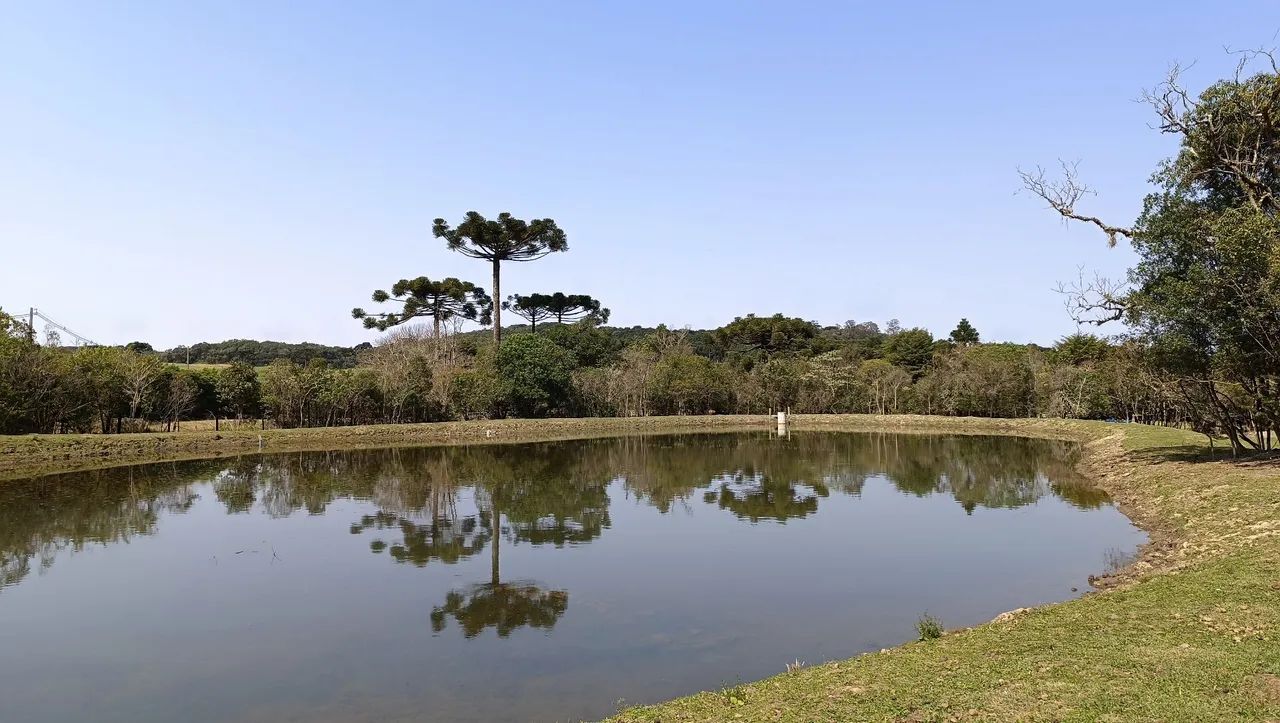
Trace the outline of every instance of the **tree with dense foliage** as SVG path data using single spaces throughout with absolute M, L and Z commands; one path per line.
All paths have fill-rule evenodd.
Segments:
M 665 357 L 654 366 L 647 389 L 652 409 L 658 414 L 704 414 L 710 412 L 727 412 L 732 404 L 733 393 L 727 370 L 704 357 L 686 354 Z
M 487 219 L 475 211 L 470 211 L 456 228 L 452 227 L 442 218 L 434 219 L 433 236 L 444 239 L 449 249 L 470 257 L 490 261 L 492 269 L 492 299 L 501 299 L 500 274 L 502 262 L 525 262 L 539 259 L 551 253 L 566 251 L 568 247 L 566 235 L 552 219 L 537 219 L 527 222 L 504 212 L 499 214 L 496 220 Z M 493 337 L 495 344 L 501 345 L 501 306 L 496 304 L 493 308 Z
M 614 335 L 600 328 L 589 318 L 577 323 L 554 325 L 544 330 L 543 335 L 574 356 L 577 367 L 600 367 L 617 361 L 623 346 Z
M 383 331 L 416 318 L 431 318 L 435 337 L 439 337 L 442 323 L 455 318 L 486 324 L 491 320 L 492 301 L 483 289 L 470 282 L 451 277 L 437 281 L 421 276 L 414 279 L 401 279 L 393 285 L 390 293 L 380 289 L 372 293 L 372 300 L 378 304 L 393 300 L 403 305 L 399 312 L 369 314 L 359 307 L 352 310 L 352 318 L 361 319 L 366 328 Z
M 1029 351 L 1026 346 L 1006 343 L 958 348 L 956 353 L 943 358 L 938 392 L 948 413 L 962 416 L 1011 417 L 1029 416 L 1033 413 L 1035 400 L 1035 380 Z
M 842 325 L 830 330 L 828 334 L 836 347 L 844 349 L 848 355 L 862 359 L 877 358 L 882 354 L 881 346 L 885 335 L 880 329 L 878 324 L 874 322 L 858 322 L 854 320 L 848 320 Z
M 572 375 L 575 365 L 573 356 L 550 340 L 534 334 L 515 335 L 498 348 L 495 354 L 495 364 L 499 377 L 504 401 L 511 415 L 521 417 L 545 417 L 564 413 L 568 407 L 572 385 Z
M 954 329 L 950 332 L 950 338 L 953 343 L 962 346 L 966 346 L 979 343 L 980 339 L 980 335 L 967 318 L 962 318 Z
M 815 323 L 798 318 L 786 317 L 781 314 L 765 317 L 750 315 L 739 317 L 714 332 L 714 339 L 721 355 L 740 366 L 748 369 L 757 362 L 777 354 L 799 354 L 811 352 L 815 340 L 821 331 Z
M 890 333 L 884 340 L 883 345 L 884 356 L 889 362 L 906 370 L 916 379 L 920 377 L 933 358 L 934 350 L 934 339 L 931 333 L 920 327 Z
M 261 401 L 261 392 L 258 374 L 252 366 L 242 362 L 235 362 L 217 371 L 216 383 L 216 393 L 220 408 L 239 419 L 256 415 Z
M 76 391 L 96 420 L 99 429 L 104 433 L 112 431 L 113 423 L 116 432 L 121 431 L 120 420 L 124 417 L 128 401 L 121 361 L 129 352 L 119 347 L 90 347 L 78 350 L 70 358 L 72 368 L 71 373 L 78 382 Z
M 1100 279 L 1071 289 L 1077 317 L 1097 324 L 1123 319 L 1149 349 L 1149 360 L 1172 379 L 1187 408 L 1199 417 L 1197 428 L 1220 427 L 1237 450 L 1271 448 L 1280 432 L 1280 262 L 1280 118 L 1280 70 L 1271 52 L 1245 53 L 1236 73 L 1195 95 L 1182 84 L 1176 65 L 1162 84 L 1144 95 L 1155 111 L 1159 130 L 1179 137 L 1179 151 L 1151 177 L 1157 188 L 1146 197 L 1142 213 L 1132 226 L 1114 225 L 1080 211 L 1077 204 L 1092 191 L 1078 180 L 1075 166 L 1065 165 L 1062 180 L 1048 180 L 1042 170 L 1021 173 L 1025 186 L 1064 218 L 1097 226 L 1114 246 L 1119 236 L 1128 237 L 1139 259 L 1126 285 Z
M 1104 360 L 1112 347 L 1103 339 L 1098 336 L 1081 332 L 1070 335 L 1066 336 L 1056 342 L 1050 353 L 1055 361 L 1062 364 L 1077 366 L 1090 362 L 1098 362 Z

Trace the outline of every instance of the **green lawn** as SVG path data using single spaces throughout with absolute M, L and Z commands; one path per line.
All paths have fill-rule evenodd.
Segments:
M 1280 720 L 1280 459 L 1233 462 L 1219 448 L 1217 458 L 1209 461 L 1204 437 L 1176 430 L 1141 426 L 1076 423 L 1075 434 L 1090 441 L 1088 467 L 1130 515 L 1152 533 L 1153 543 L 1136 564 L 1113 581 L 1114 588 L 1082 599 L 1018 614 L 1005 620 L 845 661 L 802 668 L 759 682 L 620 713 L 618 721 L 916 721 L 995 720 L 1167 721 Z M 1053 429 L 1071 429 L 1071 423 L 1057 423 Z M 1042 423 L 1026 422 L 1028 432 Z

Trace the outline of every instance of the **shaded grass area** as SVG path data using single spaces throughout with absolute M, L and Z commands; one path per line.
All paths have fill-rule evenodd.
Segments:
M 937 721 L 968 720 L 1195 721 L 1280 719 L 1280 464 L 1268 459 L 1234 460 L 1222 453 L 1210 460 L 1205 437 L 1178 430 L 1134 425 L 1028 422 L 1010 424 L 1028 432 L 1073 432 L 1087 445 L 1089 470 L 1131 516 L 1151 532 L 1153 540 L 1134 565 L 1112 581 L 1114 588 L 1074 601 L 1006 615 L 989 624 L 849 660 L 789 671 L 768 680 L 620 713 L 618 721 Z

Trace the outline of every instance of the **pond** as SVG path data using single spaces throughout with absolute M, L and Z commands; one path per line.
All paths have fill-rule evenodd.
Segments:
M 811 664 L 907 642 L 926 611 L 951 628 L 978 624 L 1008 609 L 1070 599 L 1089 590 L 1088 578 L 1128 559 L 1146 537 L 1073 470 L 1075 445 L 1008 437 L 756 432 L 630 437 L 541 443 L 259 455 L 129 467 L 0 483 L 0 719 L 19 721 L 243 721 L 320 720 L 562 721 L 604 717 L 623 704 L 647 703 L 770 676 L 796 660 Z

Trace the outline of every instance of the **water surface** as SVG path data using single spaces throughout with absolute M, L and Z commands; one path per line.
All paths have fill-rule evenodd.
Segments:
M 909 641 L 918 615 L 928 611 L 950 627 L 974 625 L 1008 609 L 1068 599 L 1088 590 L 1087 578 L 1132 553 L 1145 537 L 1072 470 L 1074 447 L 1066 443 L 999 437 L 760 432 L 636 437 L 533 444 L 280 454 L 131 467 L 0 483 L 0 719 L 13 721 L 576 720 L 603 717 L 625 703 L 645 703 L 771 675 L 793 661 L 820 662 Z

